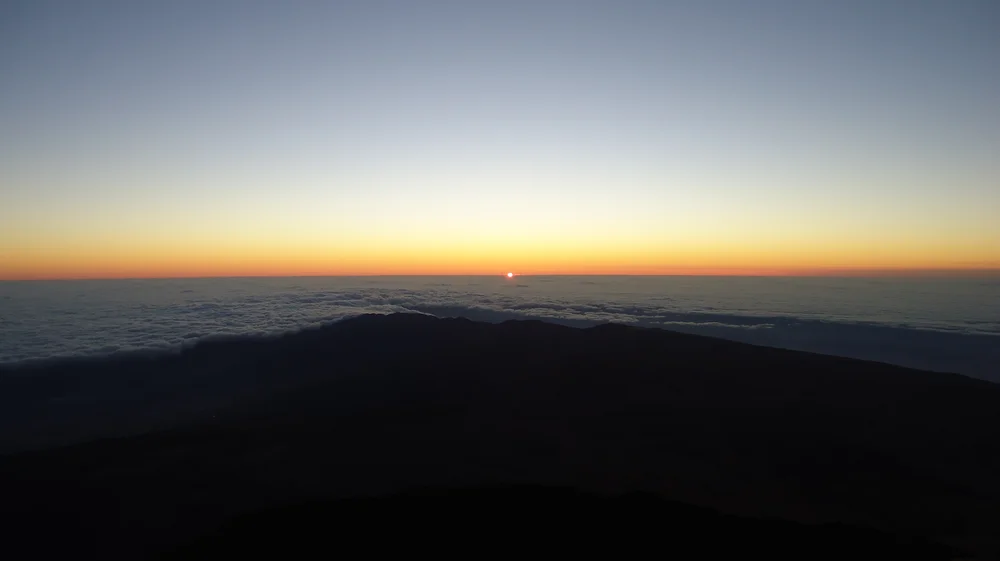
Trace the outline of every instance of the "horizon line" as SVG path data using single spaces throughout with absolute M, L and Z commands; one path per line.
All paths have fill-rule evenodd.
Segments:
M 767 278 L 967 278 L 1000 277 L 1000 268 L 983 268 L 972 269 L 956 268 L 952 269 L 826 269 L 811 271 L 726 272 L 658 273 L 514 273 L 514 278 L 521 277 L 726 277 Z M 507 278 L 507 271 L 488 274 L 462 274 L 458 273 L 444 274 L 427 273 L 415 274 L 300 274 L 200 275 L 144 276 L 45 277 L 0 278 L 0 282 L 94 281 L 127 280 L 177 280 L 323 278 L 391 278 L 456 277 Z

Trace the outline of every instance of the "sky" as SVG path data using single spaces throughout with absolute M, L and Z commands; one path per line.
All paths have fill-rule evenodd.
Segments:
M 284 275 L 420 274 L 847 274 L 1000 270 L 1000 4 L 993 0 L 769 1 L 380 1 L 327 2 L 30 0 L 0 2 L 0 279 Z

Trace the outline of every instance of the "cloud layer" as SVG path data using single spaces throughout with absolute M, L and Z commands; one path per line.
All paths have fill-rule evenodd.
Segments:
M 948 293 L 933 285 L 866 285 L 864 279 L 841 279 L 841 286 L 830 286 L 831 280 L 788 279 L 660 279 L 660 283 L 639 278 L 518 278 L 513 280 L 481 278 L 232 279 L 7 283 L 0 285 L 0 364 L 58 357 L 100 355 L 126 351 L 178 348 L 204 338 L 288 332 L 364 313 L 418 312 L 442 316 L 462 316 L 481 321 L 534 318 L 578 326 L 613 322 L 717 336 L 746 342 L 877 360 L 922 368 L 959 372 L 986 378 L 996 378 L 995 364 L 1000 364 L 1000 315 L 973 303 L 998 288 L 986 282 L 976 286 L 985 293 L 947 300 Z

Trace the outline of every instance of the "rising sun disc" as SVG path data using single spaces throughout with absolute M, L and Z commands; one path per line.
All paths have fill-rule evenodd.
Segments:
M 508 272 L 506 276 L 509 278 L 511 278 L 515 275 L 511 272 Z

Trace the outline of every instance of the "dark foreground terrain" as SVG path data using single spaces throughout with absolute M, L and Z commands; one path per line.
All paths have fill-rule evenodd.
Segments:
M 703 337 L 613 325 L 576 329 L 529 321 L 494 324 L 412 315 L 362 317 L 279 338 L 213 341 L 173 355 L 116 357 L 0 371 L 0 517 L 4 558 L 221 558 L 247 553 L 302 557 L 318 548 L 332 556 L 360 545 L 373 552 L 396 548 L 479 557 L 497 552 L 632 552 L 642 548 L 657 556 L 798 558 L 947 559 L 963 554 L 1000 559 L 1000 386 L 966 377 L 741 344 Z

